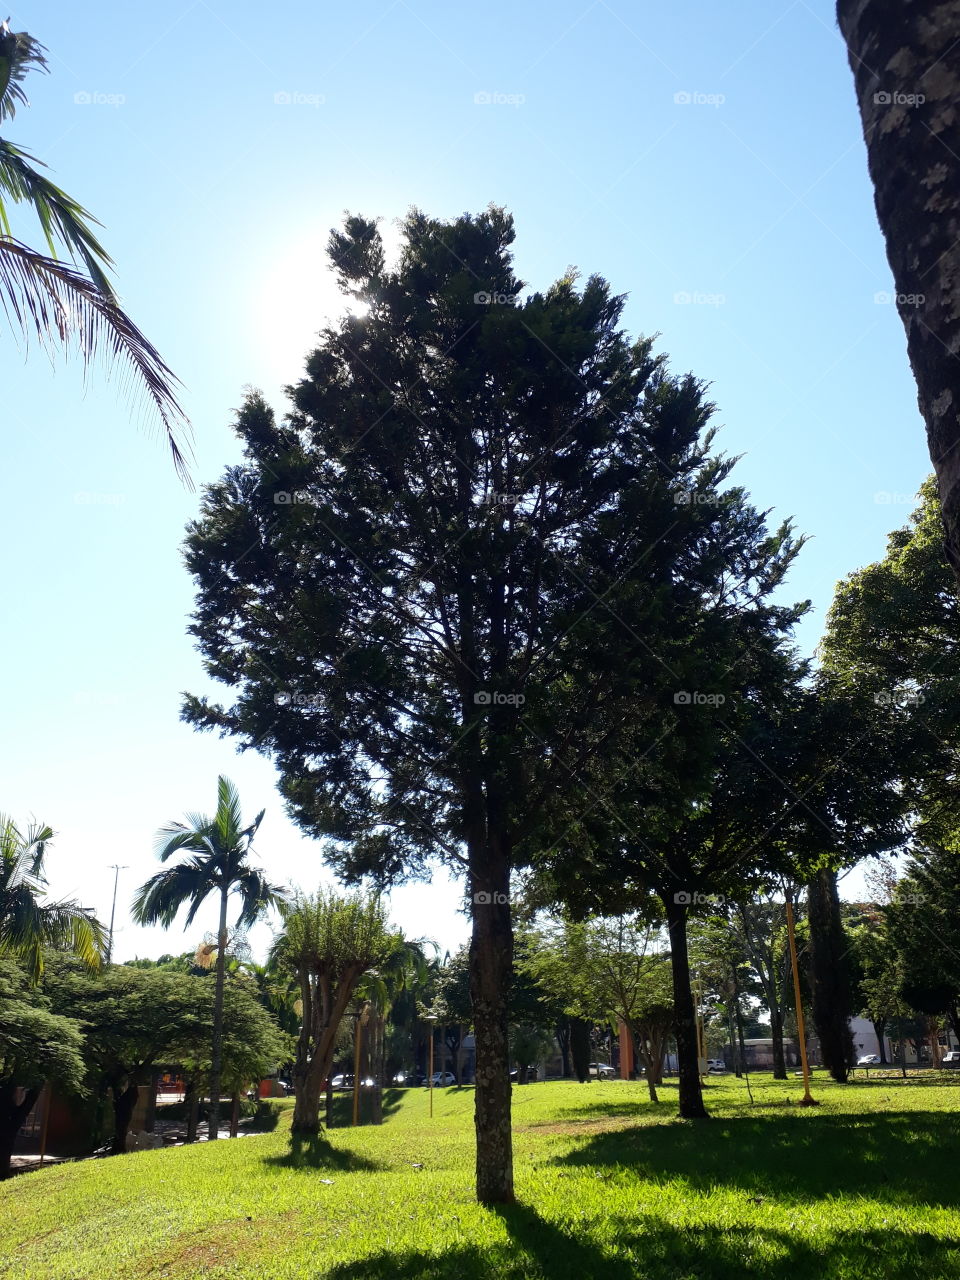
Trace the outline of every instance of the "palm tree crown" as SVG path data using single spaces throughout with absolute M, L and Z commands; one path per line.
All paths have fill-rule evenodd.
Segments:
M 185 822 L 172 822 L 157 832 L 156 853 L 163 863 L 182 851 L 191 855 L 158 872 L 140 887 L 135 896 L 132 909 L 135 920 L 144 925 L 159 924 L 169 927 L 182 907 L 189 907 L 184 926 L 189 928 L 203 902 L 212 891 L 240 895 L 241 905 L 236 927 L 247 926 L 255 922 L 266 909 L 285 900 L 284 889 L 269 882 L 261 871 L 248 862 L 253 840 L 264 816 L 262 809 L 251 825 L 243 826 L 239 796 L 233 784 L 222 775 L 218 780 L 218 807 L 213 819 L 201 814 L 187 814 Z
M 44 971 L 44 954 L 47 949 L 69 950 L 90 967 L 100 967 L 106 947 L 106 932 L 90 911 L 71 900 L 44 903 L 48 885 L 43 868 L 48 844 L 54 835 L 50 827 L 32 823 L 23 834 L 11 818 L 0 814 L 0 953 L 10 954 L 24 963 L 34 982 L 39 981 Z

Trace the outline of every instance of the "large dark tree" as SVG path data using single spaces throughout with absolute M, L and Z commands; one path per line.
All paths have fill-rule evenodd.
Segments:
M 960 169 L 956 145 L 956 105 L 960 92 L 960 0 L 838 0 L 837 18 L 849 51 L 875 195 L 876 209 L 896 287 L 898 309 L 906 331 L 908 352 L 919 393 L 919 406 L 926 425 L 930 455 L 936 471 L 946 533 L 944 548 L 956 574 L 960 575 L 960 234 Z
M 188 698 L 184 715 L 274 756 L 292 815 L 311 833 L 331 839 L 331 855 L 344 876 L 386 880 L 416 873 L 437 853 L 464 871 L 472 909 L 471 990 L 477 1045 L 477 1190 L 485 1203 L 513 1198 L 507 1004 L 512 970 L 511 874 L 541 851 L 545 832 L 573 823 L 565 856 L 580 857 L 577 821 L 597 803 L 589 761 L 599 759 L 627 721 L 650 752 L 678 714 L 704 722 L 702 706 L 676 706 L 677 693 L 715 688 L 724 665 L 777 620 L 761 607 L 755 629 L 736 621 L 779 583 L 795 548 L 786 529 L 771 536 L 740 490 L 719 490 L 732 464 L 709 456 L 709 406 L 696 379 L 670 376 L 648 340 L 630 341 L 619 326 L 623 303 L 598 277 L 579 288 L 571 275 L 522 301 L 511 258 L 512 220 L 495 209 L 444 224 L 414 212 L 406 221 L 400 263 L 388 270 L 375 224 L 353 217 L 329 244 L 344 290 L 360 305 L 322 336 L 282 424 L 258 394 L 250 395 L 236 421 L 247 458 L 206 491 L 201 518 L 189 531 L 187 558 L 199 586 L 194 626 L 208 672 L 236 691 L 229 707 Z

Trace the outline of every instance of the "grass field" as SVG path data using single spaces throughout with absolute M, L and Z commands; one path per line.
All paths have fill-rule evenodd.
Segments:
M 437 1091 L 432 1122 L 425 1089 L 389 1093 L 383 1126 L 333 1130 L 328 1142 L 291 1149 L 288 1109 L 275 1133 L 67 1165 L 22 1175 L 0 1186 L 0 1275 L 17 1280 L 124 1280 L 234 1277 L 246 1280 L 329 1277 L 341 1280 L 521 1280 L 576 1277 L 580 1280 L 797 1280 L 832 1277 L 891 1280 L 921 1274 L 940 1280 L 960 1278 L 960 1086 L 928 1075 L 907 1083 L 877 1078 L 842 1088 L 817 1077 L 818 1109 L 797 1108 L 798 1084 L 753 1077 L 756 1106 L 749 1106 L 742 1083 L 727 1079 L 707 1084 L 710 1122 L 678 1122 L 674 1088 L 664 1087 L 665 1102 L 652 1107 L 643 1084 L 537 1084 L 514 1089 L 517 1206 L 497 1211 L 482 1209 L 472 1200 L 472 1091 Z

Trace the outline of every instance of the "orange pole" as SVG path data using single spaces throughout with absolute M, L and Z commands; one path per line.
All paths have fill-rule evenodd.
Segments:
M 805 1093 L 800 1104 L 805 1106 L 818 1105 L 810 1093 L 810 1073 L 806 1049 L 804 1021 L 795 936 L 794 918 L 792 902 L 788 893 L 786 900 L 786 915 L 796 1008 L 797 1026 Z

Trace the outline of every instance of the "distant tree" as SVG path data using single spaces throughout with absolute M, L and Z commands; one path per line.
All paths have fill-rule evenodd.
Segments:
M 0 955 L 10 955 L 24 966 L 35 983 L 43 976 L 45 953 L 51 950 L 70 951 L 91 968 L 99 968 L 106 953 L 106 932 L 90 911 L 71 899 L 46 903 L 47 882 L 44 872 L 44 862 L 53 833 L 49 827 L 31 823 L 23 835 L 10 817 L 0 814 Z
M 513 1024 L 510 1033 L 510 1051 L 512 1060 L 517 1064 L 517 1083 L 521 1085 L 526 1084 L 531 1070 L 535 1070 L 539 1063 L 549 1054 L 554 1053 L 555 1041 L 554 1036 L 543 1027 L 527 1024 Z
M 125 364 L 147 395 L 162 422 L 177 471 L 187 477 L 182 433 L 186 423 L 175 394 L 176 379 L 153 346 L 122 309 L 107 274 L 113 263 L 94 233 L 96 219 L 44 175 L 42 163 L 6 138 L 0 138 L 0 295 L 8 318 L 29 338 L 32 332 L 42 343 L 76 344 L 87 362 L 103 351 Z M 0 123 L 13 117 L 18 107 L 28 105 L 22 84 L 30 70 L 46 71 L 45 48 L 27 32 L 13 32 L 6 21 L 0 24 Z M 8 211 L 9 203 L 30 205 L 37 216 L 47 245 L 46 255 L 12 237 Z M 64 247 L 79 267 L 58 262 L 56 249 Z
M 400 943 L 399 935 L 389 929 L 378 895 L 340 896 L 322 889 L 311 895 L 298 894 L 292 903 L 282 906 L 283 929 L 271 950 L 276 963 L 296 974 L 300 992 L 301 1020 L 294 1073 L 296 1100 L 292 1125 L 294 1134 L 313 1135 L 320 1130 L 319 1108 L 322 1088 L 331 1073 L 338 1031 L 363 974 L 387 962 Z
M 209 982 L 170 970 L 159 969 L 147 970 L 120 965 L 109 966 L 97 975 L 89 975 L 67 961 L 51 966 L 45 979 L 45 991 L 58 1011 L 82 1023 L 84 1033 L 83 1054 L 94 1086 L 104 1095 L 110 1094 L 114 1119 L 111 1149 L 116 1154 L 124 1152 L 126 1135 L 137 1099 L 139 1085 L 148 1082 L 150 1070 L 162 1066 L 175 1066 L 201 1049 L 203 1037 L 209 1034 Z
M 283 901 L 284 890 L 268 882 L 263 873 L 251 864 L 252 844 L 265 812 L 261 811 L 252 824 L 244 827 L 238 793 L 232 783 L 222 775 L 218 780 L 218 806 L 213 819 L 201 814 L 190 814 L 185 823 L 173 822 L 159 831 L 156 840 L 156 854 L 163 863 L 181 851 L 192 855 L 157 873 L 141 886 L 133 901 L 133 916 L 138 923 L 171 925 L 182 907 L 188 908 L 185 927 L 189 927 L 204 901 L 211 893 L 218 894 L 220 911 L 215 972 L 209 1137 L 213 1141 L 219 1135 L 219 1096 L 225 972 L 228 937 L 227 920 L 230 897 L 236 895 L 241 899 L 237 927 L 249 926 L 269 909 Z
M 52 1012 L 49 1000 L 38 991 L 30 974 L 8 958 L 0 961 L 0 1179 L 8 1175 L 16 1134 L 36 1103 L 45 1084 L 52 1083 L 67 1091 L 79 1092 L 83 1088 L 85 1069 L 82 1053 L 83 1040 L 82 1027 L 78 1021 Z
M 858 99 L 878 218 L 894 280 L 897 307 L 906 332 L 908 353 L 919 394 L 919 406 L 926 425 L 929 452 L 936 471 L 947 536 L 942 546 L 956 574 L 960 575 L 960 371 L 955 354 L 960 346 L 960 249 L 955 232 L 960 206 L 960 179 L 951 143 L 955 105 L 960 89 L 960 5 L 954 0 L 837 0 L 837 19 L 847 47 Z

